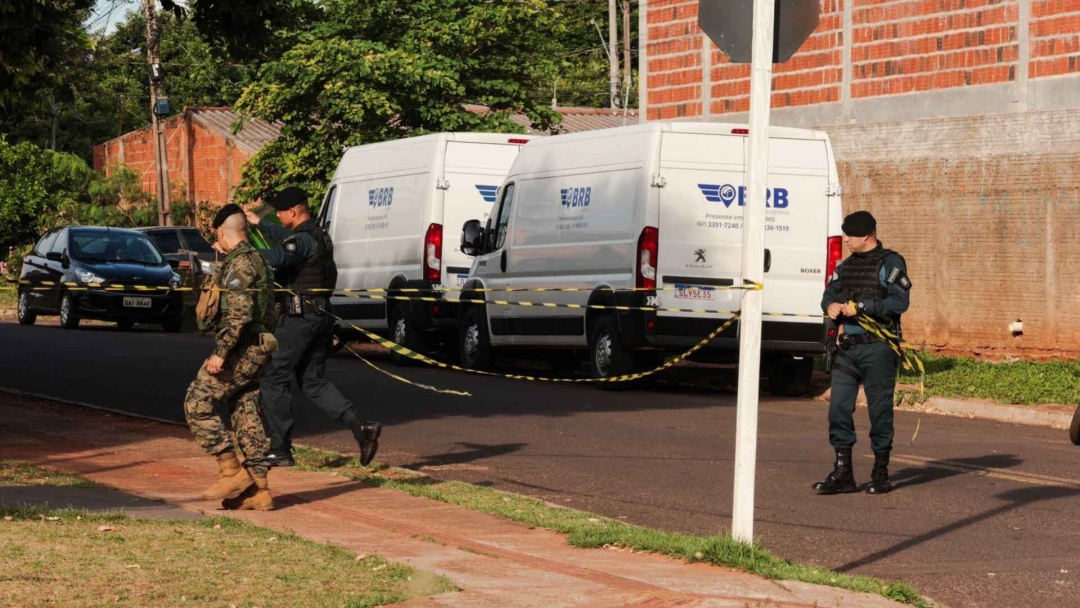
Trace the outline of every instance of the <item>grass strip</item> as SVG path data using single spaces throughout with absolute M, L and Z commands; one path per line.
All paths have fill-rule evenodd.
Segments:
M 70 487 L 100 487 L 95 482 L 76 476 L 53 472 L 36 467 L 31 466 L 19 461 L 6 459 L 0 459 L 0 485 L 47 486 Z
M 919 353 L 926 367 L 926 392 L 928 396 L 987 399 L 1010 404 L 1040 404 L 1044 403 L 1067 404 L 1080 403 L 1080 361 L 1061 361 L 1033 362 L 1021 361 L 997 362 L 981 361 L 964 357 L 949 357 Z M 918 376 L 902 372 L 901 382 L 918 384 Z
M 389 604 L 457 589 L 445 579 L 373 556 L 358 557 L 347 550 L 272 531 L 230 518 L 209 518 L 195 521 L 143 520 L 116 515 L 94 515 L 80 510 L 44 510 L 32 507 L 0 507 L 0 563 L 5 564 L 0 580 L 0 605 L 98 605 L 123 606 L 174 605 L 259 606 L 340 606 L 354 608 Z
M 329 452 L 298 446 L 293 450 L 298 470 L 332 472 L 353 480 L 402 491 L 414 496 L 429 498 L 565 534 L 572 546 L 584 548 L 619 547 L 648 552 L 745 571 L 775 580 L 787 580 L 824 585 L 873 594 L 916 606 L 929 608 L 931 604 L 924 600 L 914 588 L 904 583 L 888 583 L 872 577 L 843 574 L 822 568 L 789 562 L 776 557 L 758 545 L 738 542 L 728 536 L 703 537 L 652 530 L 577 510 L 552 505 L 540 500 L 455 481 L 437 481 L 405 470 L 380 466 L 364 468 L 358 460 Z

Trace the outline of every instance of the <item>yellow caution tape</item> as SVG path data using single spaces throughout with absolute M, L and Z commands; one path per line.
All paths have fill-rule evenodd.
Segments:
M 472 397 L 471 393 L 463 391 L 459 391 L 448 389 L 441 389 L 428 385 L 415 382 L 381 368 L 359 354 L 350 346 L 346 346 L 346 349 L 371 368 L 393 379 L 411 386 L 441 394 L 457 396 Z
M 608 378 L 555 378 L 518 374 L 508 374 L 468 369 L 452 364 L 437 361 L 355 325 L 324 309 L 320 310 L 364 335 L 372 341 L 398 354 L 434 367 L 478 375 L 518 380 L 557 383 L 612 383 L 633 381 L 645 378 L 675 366 L 705 346 L 737 320 L 740 313 L 736 312 L 731 318 L 687 351 L 655 368 L 647 371 Z

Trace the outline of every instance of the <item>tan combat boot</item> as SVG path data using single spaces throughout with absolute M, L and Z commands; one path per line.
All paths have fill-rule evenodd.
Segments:
M 268 488 L 266 473 L 249 472 L 255 484 L 235 498 L 228 498 L 222 501 L 222 508 L 228 510 L 244 510 L 269 511 L 275 509 L 271 494 Z
M 225 498 L 237 496 L 252 486 L 253 480 L 246 470 L 241 466 L 234 452 L 230 450 L 216 456 L 219 468 L 219 478 L 202 494 L 202 498 L 209 500 L 219 500 Z

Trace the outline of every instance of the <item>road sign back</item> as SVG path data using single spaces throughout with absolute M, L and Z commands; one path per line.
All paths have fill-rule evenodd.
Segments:
M 699 26 L 734 63 L 750 63 L 753 26 L 753 0 L 699 0 Z M 814 31 L 819 23 L 820 5 L 819 0 L 776 0 L 773 57 L 773 63 L 783 63 L 789 60 Z

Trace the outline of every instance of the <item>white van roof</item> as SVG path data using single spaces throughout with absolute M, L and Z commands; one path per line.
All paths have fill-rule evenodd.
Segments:
M 432 166 L 436 153 L 442 149 L 447 142 L 454 142 L 492 144 L 518 144 L 526 140 L 535 140 L 534 136 L 510 133 L 471 133 L 445 132 L 348 147 L 340 160 L 334 176 L 334 180 L 362 175 L 382 174 L 392 172 L 427 169 Z M 410 149 L 409 154 L 387 154 L 388 151 Z
M 730 134 L 737 129 L 748 130 L 747 124 L 677 121 L 651 121 L 642 124 L 619 127 L 533 139 L 529 144 L 530 147 L 544 146 L 604 137 L 616 137 L 622 135 L 661 132 L 696 133 L 715 135 Z M 774 126 L 770 128 L 770 138 L 826 140 L 828 135 L 822 131 Z

